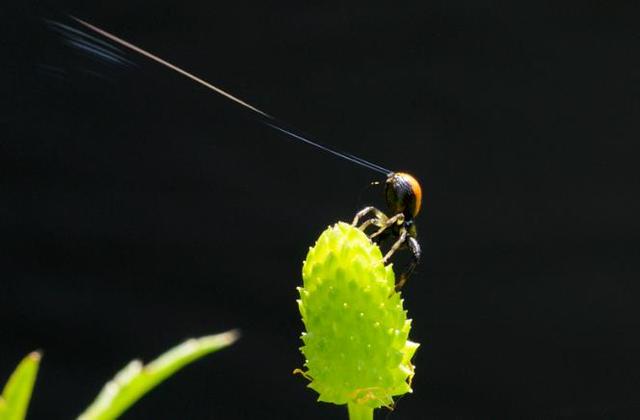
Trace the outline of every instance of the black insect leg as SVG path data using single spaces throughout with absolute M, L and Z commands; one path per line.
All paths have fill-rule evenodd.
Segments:
M 409 236 L 406 241 L 408 247 L 412 254 L 412 260 L 408 267 L 400 276 L 395 288 L 396 291 L 400 290 L 414 271 L 420 260 L 421 256 L 421 248 L 416 238 L 412 236 Z

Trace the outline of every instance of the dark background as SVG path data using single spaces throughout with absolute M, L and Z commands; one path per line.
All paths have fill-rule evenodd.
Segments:
M 295 302 L 304 252 L 329 223 L 349 219 L 364 204 L 380 204 L 380 191 L 366 186 L 379 175 L 278 135 L 226 101 L 160 67 L 123 51 L 133 65 L 116 65 L 65 44 L 65 37 L 46 26 L 43 17 L 70 24 L 67 13 L 82 17 L 183 66 L 333 146 L 395 170 L 408 170 L 421 180 L 426 196 L 418 224 L 425 260 L 404 290 L 414 340 L 423 343 L 415 358 L 414 394 L 401 399 L 390 419 L 633 418 L 640 416 L 639 263 L 638 146 L 640 102 L 638 10 L 620 2 L 573 2 L 569 3 L 445 1 L 387 2 L 239 2 L 232 3 L 119 1 L 88 5 L 83 2 L 22 3 L 2 7 L 0 90 L 0 232 L 2 239 L 0 297 L 0 382 L 26 352 L 42 348 L 45 354 L 29 418 L 73 418 L 94 398 L 104 382 L 134 356 L 148 360 L 186 338 L 240 327 L 244 336 L 236 345 L 188 367 L 136 404 L 124 419 L 345 418 L 344 408 L 318 403 L 303 378 L 290 373 L 304 362 L 298 350 L 302 327 Z

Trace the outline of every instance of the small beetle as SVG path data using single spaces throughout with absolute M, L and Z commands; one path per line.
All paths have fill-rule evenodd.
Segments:
M 405 245 L 412 254 L 412 260 L 406 270 L 401 273 L 395 287 L 396 291 L 402 288 L 415 269 L 421 257 L 421 248 L 417 240 L 417 231 L 414 220 L 421 208 L 422 192 L 419 182 L 411 175 L 401 172 L 390 172 L 385 182 L 384 192 L 387 206 L 392 216 L 390 216 L 373 206 L 366 207 L 357 213 L 351 225 L 357 226 L 364 231 L 371 226 L 378 228 L 368 236 L 378 244 L 389 238 L 393 239 L 394 243 L 384 257 L 383 261 L 386 265 L 394 253 Z M 369 214 L 374 214 L 371 218 L 367 219 L 358 226 L 359 222 Z

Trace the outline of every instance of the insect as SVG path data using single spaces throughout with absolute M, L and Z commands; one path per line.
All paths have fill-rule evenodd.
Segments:
M 352 224 L 364 231 L 370 226 L 378 227 L 375 231 L 369 235 L 372 240 L 379 243 L 388 238 L 395 241 L 383 258 L 383 263 L 387 264 L 394 253 L 403 246 L 407 247 L 412 255 L 412 260 L 408 267 L 401 274 L 395 286 L 396 291 L 402 288 L 415 269 L 421 257 L 421 248 L 417 240 L 417 231 L 414 220 L 421 208 L 422 193 L 420 184 L 413 176 L 402 172 L 392 172 L 387 175 L 384 188 L 386 203 L 392 216 L 390 217 L 376 207 L 368 206 L 361 210 L 355 215 Z M 359 221 L 370 214 L 374 215 L 358 226 Z
M 81 19 L 72 17 L 77 23 L 111 41 L 170 69 L 239 105 L 258 116 L 264 124 L 285 135 L 351 162 L 387 176 L 384 185 L 384 195 L 390 215 L 372 206 L 365 207 L 355 215 L 352 224 L 365 232 L 371 227 L 376 228 L 367 236 L 377 243 L 392 241 L 390 248 L 383 257 L 384 264 L 388 264 L 392 256 L 400 249 L 406 248 L 410 251 L 412 259 L 408 266 L 401 274 L 395 286 L 397 291 L 401 288 L 414 271 L 421 257 L 421 249 L 417 239 L 417 232 L 414 220 L 421 208 L 422 194 L 419 182 L 412 176 L 403 172 L 394 172 L 356 156 L 338 151 L 316 142 L 301 134 L 267 113 L 185 70 L 111 33 Z M 101 47 L 92 47 L 84 42 L 76 42 L 76 46 L 98 54 L 106 54 Z M 54 22 L 57 27 L 64 27 L 76 35 L 78 31 Z

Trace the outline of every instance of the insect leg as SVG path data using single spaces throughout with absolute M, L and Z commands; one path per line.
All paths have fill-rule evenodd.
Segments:
M 384 221 L 376 217 L 367 220 L 358 227 L 360 230 L 364 232 L 369 226 L 373 225 L 379 227 L 386 221 L 386 216 Z
M 418 242 L 415 237 L 409 236 L 406 242 L 412 254 L 412 260 L 409 266 L 406 271 L 401 274 L 399 280 L 396 284 L 395 289 L 396 291 L 400 290 L 414 271 L 420 260 L 421 256 L 421 248 Z
M 355 216 L 352 223 L 352 226 L 357 226 L 358 223 L 360 219 L 373 212 L 375 215 L 374 217 L 378 219 L 382 219 L 384 215 L 384 213 L 383 213 L 375 207 L 371 206 L 368 206 L 358 212 Z
M 372 240 L 373 239 L 381 234 L 388 228 L 394 224 L 400 224 L 404 223 L 404 215 L 405 214 L 399 213 L 394 216 L 390 218 L 388 218 L 376 232 L 369 236 Z
M 406 241 L 407 237 L 407 233 L 408 235 L 406 228 L 402 227 L 398 238 L 393 245 L 386 254 L 383 259 L 383 263 L 386 265 L 391 257 L 403 244 Z

